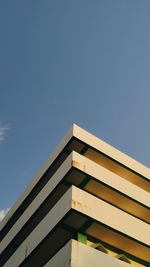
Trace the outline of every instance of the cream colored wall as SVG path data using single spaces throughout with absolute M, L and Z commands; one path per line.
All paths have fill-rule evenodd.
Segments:
M 150 194 L 139 187 L 133 184 L 119 176 L 96 163 L 89 159 L 78 153 L 73 151 L 72 154 L 73 155 L 72 160 L 73 160 L 72 165 L 78 169 L 97 179 L 97 180 L 102 182 L 124 194 L 133 199 L 150 208 Z
M 9 231 L 5 237 L 1 242 L 0 247 L 0 254 L 4 250 L 11 241 L 19 231 L 39 207 L 44 201 L 48 196 L 54 189 L 64 176 L 68 172 L 71 167 L 72 154 L 67 159 L 60 167 L 48 182 L 46 185 L 35 198 L 24 212 L 20 217 L 16 223 L 15 223 L 11 229 L 11 231 Z
M 21 245 L 9 259 L 4 266 L 11 267 L 19 266 L 25 257 L 29 255 L 43 239 L 54 227 L 71 208 L 74 210 L 90 217 L 94 220 L 104 224 L 110 228 L 120 232 L 119 235 L 130 237 L 138 244 L 141 242 L 141 246 L 150 245 L 149 239 L 150 233 L 150 229 L 148 224 L 101 200 L 84 191 L 73 186 L 56 204 L 53 208 L 37 226 L 24 241 Z M 56 186 L 71 167 L 74 166 L 78 169 L 94 177 L 98 180 L 103 182 L 123 193 L 133 199 L 148 207 L 149 205 L 149 197 L 148 193 L 113 173 L 107 170 L 83 156 L 73 152 L 68 158 L 60 167 L 43 189 L 39 193 L 14 225 L 3 240 L 1 245 L 0 252 L 2 252 L 17 233 L 32 215 L 48 195 Z M 73 136 L 104 153 L 128 167 L 139 173 L 147 178 L 147 182 L 150 178 L 150 169 L 137 162 L 121 152 L 114 148 L 74 124 L 71 129 L 49 159 L 30 184 L 9 212 L 3 222 L 1 223 L 0 228 L 3 228 L 9 219 L 28 195 L 46 170 L 59 154 L 64 147 L 71 138 Z M 72 256 L 71 267 L 78 267 L 82 266 L 91 267 L 91 264 L 94 264 L 99 267 L 101 266 L 94 257 L 100 257 L 99 261 L 104 263 L 101 267 L 110 266 L 115 267 L 128 266 L 124 263 L 115 260 L 112 264 L 112 258 L 107 255 L 101 253 L 97 256 L 97 251 L 87 247 L 85 248 L 83 244 L 79 244 L 74 241 L 72 243 Z M 58 260 L 53 258 L 53 266 L 58 265 Z M 87 259 L 82 258 L 85 252 Z M 95 263 L 89 263 L 94 259 Z M 27 255 L 26 254 L 26 247 L 28 247 Z M 59 254 L 61 259 L 63 253 Z M 146 257 L 141 254 L 141 258 Z M 79 247 L 81 247 L 81 251 L 79 251 Z M 68 267 L 67 265 L 62 267 Z
M 149 193 L 148 193 L 118 176 L 102 167 L 90 160 L 79 154 L 75 152 L 72 152 L 48 182 L 45 186 L 39 193 L 20 217 L 17 222 L 13 225 L 12 229 L 8 233 L 2 241 L 0 245 L 0 254 L 4 250 L 9 243 L 33 214 L 37 210 L 41 204 L 63 178 L 73 165 L 73 166 L 89 175 L 93 176 L 98 180 L 125 194 L 129 197 L 136 200 L 140 202 L 148 207 L 150 206 L 150 202 Z M 101 201 L 100 199 L 96 201 Z M 143 236 L 143 230 L 142 233 Z M 74 182 L 76 181 L 71 181 Z
M 4 267 L 15 267 L 19 266 L 22 262 L 37 246 L 47 235 L 55 226 L 70 209 L 71 207 L 72 192 L 72 188 L 70 188 L 56 204 L 52 209 L 44 218 L 24 241 L 15 252 L 4 265 Z
M 75 124 L 73 126 L 73 135 L 87 144 L 99 151 L 100 151 L 105 154 L 131 169 L 140 174 L 144 176 L 149 180 L 150 180 L 150 168 L 149 168 L 138 162 L 129 156 L 103 141 L 99 138 L 93 135 Z
M 52 154 L 39 171 L 32 180 L 25 190 L 17 200 L 16 202 L 9 211 L 3 220 L 0 225 L 0 230 L 4 227 L 11 217 L 34 187 L 48 168 L 60 153 L 68 142 L 72 137 L 73 136 L 93 147 L 124 165 L 138 173 L 146 177 L 148 182 L 150 179 L 150 168 L 147 167 L 128 156 L 117 149 L 113 147 L 81 128 L 75 124 L 73 124 L 69 131 L 58 145 Z
M 115 258 L 88 246 L 81 243 L 75 240 L 71 240 L 46 264 L 45 263 L 44 267 L 90 267 L 128 267 L 132 265 L 130 265 Z M 137 266 L 143 266 L 141 265 L 134 265 Z
M 19 266 L 24 259 L 26 254 L 27 257 L 54 227 L 71 208 L 76 211 L 86 215 L 90 217 L 94 220 L 99 221 L 120 232 L 121 233 L 131 237 L 148 245 L 149 243 L 150 230 L 149 225 L 118 209 L 105 202 L 78 188 L 72 185 L 71 187 L 56 204 L 52 209 L 43 219 L 25 240 L 15 252 L 9 259 L 4 266 L 7 267 L 14 267 Z M 111 213 L 111 219 L 109 218 Z M 122 237 L 120 235 L 119 239 Z M 74 220 L 72 223 L 74 224 Z
M 150 228 L 148 224 L 132 216 L 121 210 L 90 194 L 84 191 L 73 186 L 72 187 L 72 208 L 92 218 L 95 220 L 100 222 L 136 240 L 150 246 Z
M 21 204 L 29 194 L 38 182 L 49 167 L 54 161 L 60 153 L 71 138 L 73 135 L 73 125 L 61 141 L 45 163 L 43 165 L 25 189 L 24 191 L 16 201 L 9 211 L 0 224 L 0 230 L 4 227 L 11 217 L 15 212 Z
M 130 265 L 117 259 L 102 252 L 87 246 L 81 243 L 74 240 L 72 242 L 72 252 L 71 263 L 71 267 L 113 267 L 128 267 L 132 265 Z
M 53 258 L 48 261 L 43 267 L 71 267 L 71 262 L 72 246 L 72 240 L 70 240 L 64 247 L 57 252 L 58 253 L 54 255 Z

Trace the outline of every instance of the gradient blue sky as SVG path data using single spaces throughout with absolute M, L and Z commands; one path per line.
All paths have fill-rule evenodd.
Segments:
M 0 209 L 5 209 L 11 206 L 58 143 L 70 126 L 74 122 L 148 166 L 150 165 L 150 1 L 126 0 L 74 0 L 23 0 L 0 0 L 0 7 Z

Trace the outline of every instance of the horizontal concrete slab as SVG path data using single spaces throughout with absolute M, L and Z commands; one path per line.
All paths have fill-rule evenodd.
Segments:
M 0 224 L 0 230 L 4 227 L 21 204 L 22 203 L 37 184 L 41 178 L 48 169 L 53 163 L 64 148 L 71 139 L 73 135 L 73 127 L 71 127 L 67 134 L 64 137 L 60 143 L 59 143 L 54 151 L 49 158 L 43 165 L 42 167 L 33 178 L 22 194 L 20 196 L 11 208 Z
M 82 183 L 82 188 L 87 191 L 95 195 L 124 210 L 130 213 L 135 216 L 136 216 L 149 223 L 150 223 L 150 194 L 144 190 L 126 180 L 101 166 L 81 155 L 73 151 L 73 166 L 84 173 L 88 175 L 87 181 Z M 89 179 L 90 176 L 94 179 Z M 71 181 L 73 184 L 73 179 Z
M 61 249 L 60 250 L 53 258 L 44 265 L 44 267 L 61 267 L 59 266 L 68 267 L 92 267 L 90 266 L 99 267 L 109 267 L 107 266 L 116 267 L 124 267 L 131 266 L 131 265 L 120 260 L 116 258 L 105 254 L 89 246 L 83 244 L 77 241 L 72 239 Z M 140 267 L 144 265 L 137 263 L 136 263 L 134 262 L 133 266 L 135 266 Z
M 149 180 L 150 180 L 150 168 L 149 168 L 138 162 L 129 156 L 103 141 L 99 138 L 95 136 L 83 129 L 76 125 L 74 125 L 73 130 L 73 134 L 75 137 L 89 145 L 90 147 L 96 149 L 94 150 L 99 151 L 106 155 L 125 166 L 130 169 L 140 174 Z
M 73 186 L 72 185 L 73 190 L 72 191 L 72 208 L 83 214 L 84 214 L 95 220 L 104 224 L 115 230 L 128 236 L 148 246 L 150 246 L 150 238 L 149 240 L 150 232 L 150 228 L 148 224 L 130 215 L 123 211 L 88 193 L 84 191 Z
M 13 225 L 11 229 L 1 242 L 0 247 L 0 255 L 9 244 L 17 234 L 28 221 L 31 217 L 52 192 L 59 183 L 72 167 L 72 156 L 71 154 L 68 158 L 61 166 L 49 181 L 46 185 L 40 192 L 28 207 L 25 211 L 20 217 L 17 222 Z
M 61 221 L 66 213 L 66 217 L 63 222 L 63 223 L 71 229 L 78 231 L 90 220 L 91 224 L 85 228 L 84 232 L 92 236 L 96 237 L 105 242 L 113 246 L 117 246 L 124 251 L 142 259 L 146 261 L 150 260 L 149 255 L 149 251 L 148 247 L 150 244 L 149 238 L 150 234 L 150 230 L 149 225 L 130 215 L 122 211 L 82 190 L 72 186 L 63 196 L 56 204 L 52 209 L 24 241 L 6 263 L 4 266 L 11 267 L 19 266 L 32 252 L 44 239 L 57 224 L 57 223 Z M 63 236 L 60 237 L 62 242 Z
M 71 208 L 72 193 L 72 189 L 71 187 L 60 200 L 40 223 L 24 241 L 21 245 L 16 251 L 9 259 L 4 265 L 6 267 L 15 267 L 20 265 L 23 261 L 38 245 L 48 234 L 56 225 L 65 215 Z
M 72 240 L 72 246 L 71 263 L 71 267 L 92 267 L 90 266 L 99 267 L 109 267 L 107 266 L 116 267 L 128 267 L 132 265 L 130 265 L 106 254 L 102 252 L 92 248 L 88 246 L 76 241 L 77 240 Z M 51 266 L 46 266 L 49 267 Z
M 146 221 L 150 220 L 150 210 L 147 208 L 150 207 L 149 201 L 150 202 L 149 194 L 143 190 L 132 184 L 115 174 L 109 171 L 90 160 L 79 154 L 75 152 L 72 152 L 45 186 L 35 198 L 11 229 L 2 241 L 0 247 L 0 254 L 5 249 L 17 234 L 40 206 L 47 198 L 60 182 L 65 178 L 71 184 L 79 186 L 85 180 L 87 176 L 94 177 L 94 181 L 91 177 L 88 181 L 83 188 L 83 189 L 99 197 L 120 208 Z M 66 175 L 73 167 L 77 170 L 70 172 L 70 174 L 66 176 Z M 81 173 L 76 171 L 81 171 Z M 102 184 L 98 182 L 104 183 Z
M 119 175 L 149 192 L 150 192 L 150 182 L 149 184 L 150 176 L 150 169 L 131 158 L 98 138 L 91 134 L 74 124 L 69 131 L 43 166 L 28 186 L 23 193 L 9 211 L 3 220 L 0 225 L 0 230 L 2 230 L 10 220 L 17 210 L 26 199 L 28 196 L 37 185 L 52 164 L 57 160 L 56 165 L 59 166 L 67 156 L 68 151 L 74 150 L 81 153 L 84 153 L 85 156 L 89 158 Z M 60 154 L 62 158 L 57 159 Z M 72 143 L 68 143 L 71 141 L 72 139 Z M 65 148 L 67 149 L 63 152 Z M 57 170 L 57 166 L 55 167 Z M 26 202 L 26 206 L 28 206 Z

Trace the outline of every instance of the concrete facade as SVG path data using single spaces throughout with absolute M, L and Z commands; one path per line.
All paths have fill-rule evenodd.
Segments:
M 84 266 L 89 267 L 93 266 L 98 267 L 109 267 L 107 266 L 116 267 L 125 267 L 129 266 L 128 264 L 124 262 L 119 260 L 116 258 L 108 255 L 102 252 L 85 245 L 75 240 L 71 240 L 43 267 L 52 267 L 50 266 L 56 267 L 60 267 L 60 262 L 62 267 L 82 267 Z
M 149 266 L 150 260 L 150 169 L 121 152 L 74 124 L 48 160 L 34 178 L 10 210 L 0 225 L 0 266 L 11 267 L 23 266 L 50 267 L 62 266 L 65 267 L 81 267 L 102 266 L 123 267 L 131 265 L 136 266 Z

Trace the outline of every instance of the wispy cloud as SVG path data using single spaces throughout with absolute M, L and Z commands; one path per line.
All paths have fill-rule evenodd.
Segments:
M 9 208 L 5 209 L 1 209 L 0 212 L 0 222 L 1 222 L 9 210 Z
M 0 142 L 1 144 L 4 140 L 6 136 L 6 134 L 9 129 L 9 125 L 7 124 L 8 125 L 3 125 L 0 121 Z

